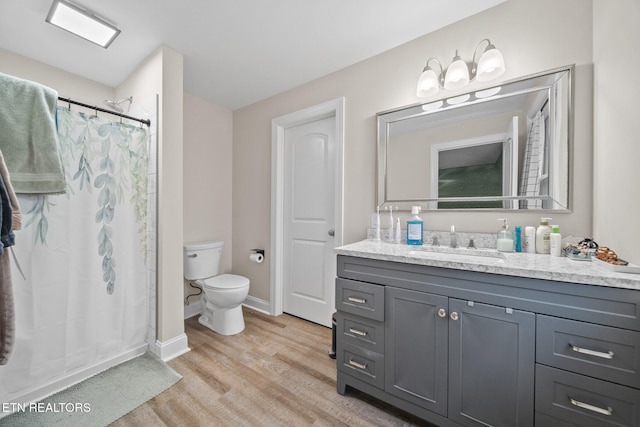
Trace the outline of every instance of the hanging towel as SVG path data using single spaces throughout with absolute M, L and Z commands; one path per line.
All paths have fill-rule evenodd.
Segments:
M 12 351 L 15 335 L 15 320 L 13 295 L 10 266 L 9 257 L 9 251 L 4 249 L 14 244 L 14 236 L 12 228 L 11 208 L 8 193 L 5 187 L 2 177 L 0 175 L 0 365 L 6 364 Z
M 16 193 L 41 194 L 58 194 L 65 193 L 66 187 L 61 161 L 55 118 L 55 110 L 57 99 L 57 91 L 36 83 L 0 73 L 0 149 L 4 154 L 5 161 L 11 176 L 13 187 Z
M 10 204 L 12 211 L 12 226 L 13 230 L 21 230 L 21 212 L 18 200 L 15 192 L 12 186 L 10 179 L 9 172 L 7 167 L 1 150 L 0 151 L 0 177 L 4 182 L 9 198 Z
M 2 255 L 5 248 L 15 245 L 15 235 L 12 228 L 12 213 L 11 204 L 7 190 L 1 175 L 0 178 L 0 255 Z

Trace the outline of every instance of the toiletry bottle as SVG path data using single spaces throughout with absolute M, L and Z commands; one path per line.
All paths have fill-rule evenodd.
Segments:
M 518 252 L 522 252 L 522 239 L 521 226 L 515 226 L 515 251 Z
M 562 244 L 561 241 L 562 237 L 560 233 L 558 225 L 551 225 L 550 242 L 550 253 L 552 256 L 561 257 L 561 248 Z
M 525 227 L 525 231 L 524 248 L 526 253 L 534 253 L 536 252 L 535 245 L 535 231 L 536 233 L 535 227 L 531 226 L 527 226 Z
M 400 218 L 398 217 L 396 217 L 396 221 L 395 238 L 395 242 L 396 244 L 400 244 L 401 242 L 401 231 Z
M 536 230 L 536 234 L 535 247 L 536 253 L 545 254 L 550 254 L 550 237 L 551 229 L 548 222 L 551 218 L 542 217 L 539 225 Z
M 419 206 L 413 206 L 411 213 L 413 215 L 407 222 L 407 234 L 406 241 L 408 245 L 423 245 L 423 221 L 418 215 L 421 209 Z
M 509 228 L 506 217 L 498 220 L 503 221 L 502 229 L 497 233 L 497 250 L 501 252 L 514 252 L 514 236 L 513 232 Z

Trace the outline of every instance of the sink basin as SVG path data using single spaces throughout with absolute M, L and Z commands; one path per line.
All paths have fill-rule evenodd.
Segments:
M 410 255 L 417 256 L 422 256 L 437 259 L 456 261 L 467 261 L 491 263 L 503 262 L 506 258 L 505 254 L 494 249 L 478 249 L 458 248 L 423 246 L 409 252 Z

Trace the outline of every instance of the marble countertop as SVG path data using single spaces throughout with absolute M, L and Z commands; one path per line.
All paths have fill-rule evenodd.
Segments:
M 459 249 L 453 250 L 446 247 L 414 246 L 366 240 L 335 248 L 335 254 L 365 258 L 464 270 L 531 278 L 640 290 L 640 274 L 623 273 L 611 271 L 608 266 L 602 266 L 598 261 L 576 261 L 563 257 L 554 257 L 543 254 L 513 253 L 500 253 L 492 249 Z

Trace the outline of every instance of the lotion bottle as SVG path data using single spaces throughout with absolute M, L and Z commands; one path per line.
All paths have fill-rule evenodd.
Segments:
M 514 252 L 514 241 L 515 241 L 513 232 L 509 228 L 506 217 L 498 220 L 503 221 L 502 229 L 497 233 L 497 250 L 501 252 Z
M 536 243 L 535 238 L 535 234 L 536 232 L 535 227 L 531 226 L 526 226 L 525 228 L 524 251 L 527 253 L 534 253 L 536 252 L 535 243 Z
M 407 222 L 407 230 L 406 241 L 408 245 L 423 245 L 423 221 L 418 215 L 421 209 L 420 206 L 413 206 L 411 213 L 413 215 Z
M 550 242 L 550 253 L 552 256 L 561 257 L 561 248 L 562 244 L 561 241 L 562 237 L 560 233 L 558 225 L 551 225 Z
M 550 254 L 550 237 L 551 229 L 548 222 L 551 218 L 542 217 L 539 225 L 536 230 L 536 238 L 535 245 L 536 253 L 545 254 Z

